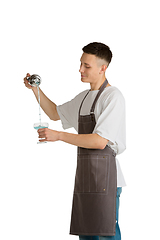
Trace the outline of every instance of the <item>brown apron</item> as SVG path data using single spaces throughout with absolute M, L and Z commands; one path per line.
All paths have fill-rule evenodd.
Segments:
M 116 210 L 116 201 L 117 179 L 117 175 L 115 157 L 115 152 L 110 148 L 106 144 L 106 146 L 103 150 L 97 149 L 90 149 L 78 147 L 78 152 L 77 167 L 75 181 L 75 185 L 73 199 L 72 214 L 71 219 L 70 234 L 77 235 L 104 236 L 115 236 Z M 89 92 L 87 93 L 82 102 L 79 111 L 79 125 L 78 134 L 88 134 L 92 133 L 96 124 L 94 112 L 95 106 L 98 99 L 100 95 L 105 88 L 108 82 L 107 78 L 99 90 L 90 111 L 90 115 L 80 115 L 80 111 L 83 103 Z

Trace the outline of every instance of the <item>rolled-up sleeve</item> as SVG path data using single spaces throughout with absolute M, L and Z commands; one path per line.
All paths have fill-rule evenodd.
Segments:
M 122 139 L 118 136 L 124 134 L 123 127 L 125 119 L 125 102 L 123 96 L 119 93 L 120 94 L 115 93 L 117 94 L 113 94 L 110 98 L 110 100 L 108 100 L 103 103 L 103 107 L 102 112 L 98 118 L 96 124 L 95 128 L 93 132 L 94 133 L 96 133 L 102 137 L 110 141 L 110 144 L 115 144 L 120 145 L 119 139 Z
M 61 120 L 62 125 L 63 129 L 74 128 L 77 132 L 78 130 L 78 113 L 80 105 L 81 102 L 83 98 L 88 90 L 85 90 L 70 101 L 67 102 L 61 105 L 57 106 L 57 111 Z
M 67 120 L 65 108 L 64 109 L 63 105 L 59 105 L 61 106 L 57 106 L 57 111 L 61 121 L 63 129 L 67 129 L 72 127 L 71 123 L 70 123 L 69 119 Z

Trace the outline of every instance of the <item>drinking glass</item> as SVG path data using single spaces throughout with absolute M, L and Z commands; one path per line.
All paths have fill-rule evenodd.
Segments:
M 37 130 L 43 128 L 48 128 L 49 124 L 45 122 L 40 122 L 38 123 L 34 123 L 33 127 L 35 127 L 33 128 Z M 37 142 L 37 144 L 46 143 L 48 143 L 46 141 L 44 142 Z

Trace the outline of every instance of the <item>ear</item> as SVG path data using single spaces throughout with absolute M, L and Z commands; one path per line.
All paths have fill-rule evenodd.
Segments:
M 107 68 L 107 66 L 105 64 L 101 66 L 100 73 L 101 74 L 105 73 L 105 72 Z

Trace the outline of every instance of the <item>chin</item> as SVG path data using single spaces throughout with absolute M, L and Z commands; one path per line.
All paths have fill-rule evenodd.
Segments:
M 88 83 L 87 78 L 88 77 L 85 77 L 80 79 L 82 80 L 80 81 Z

